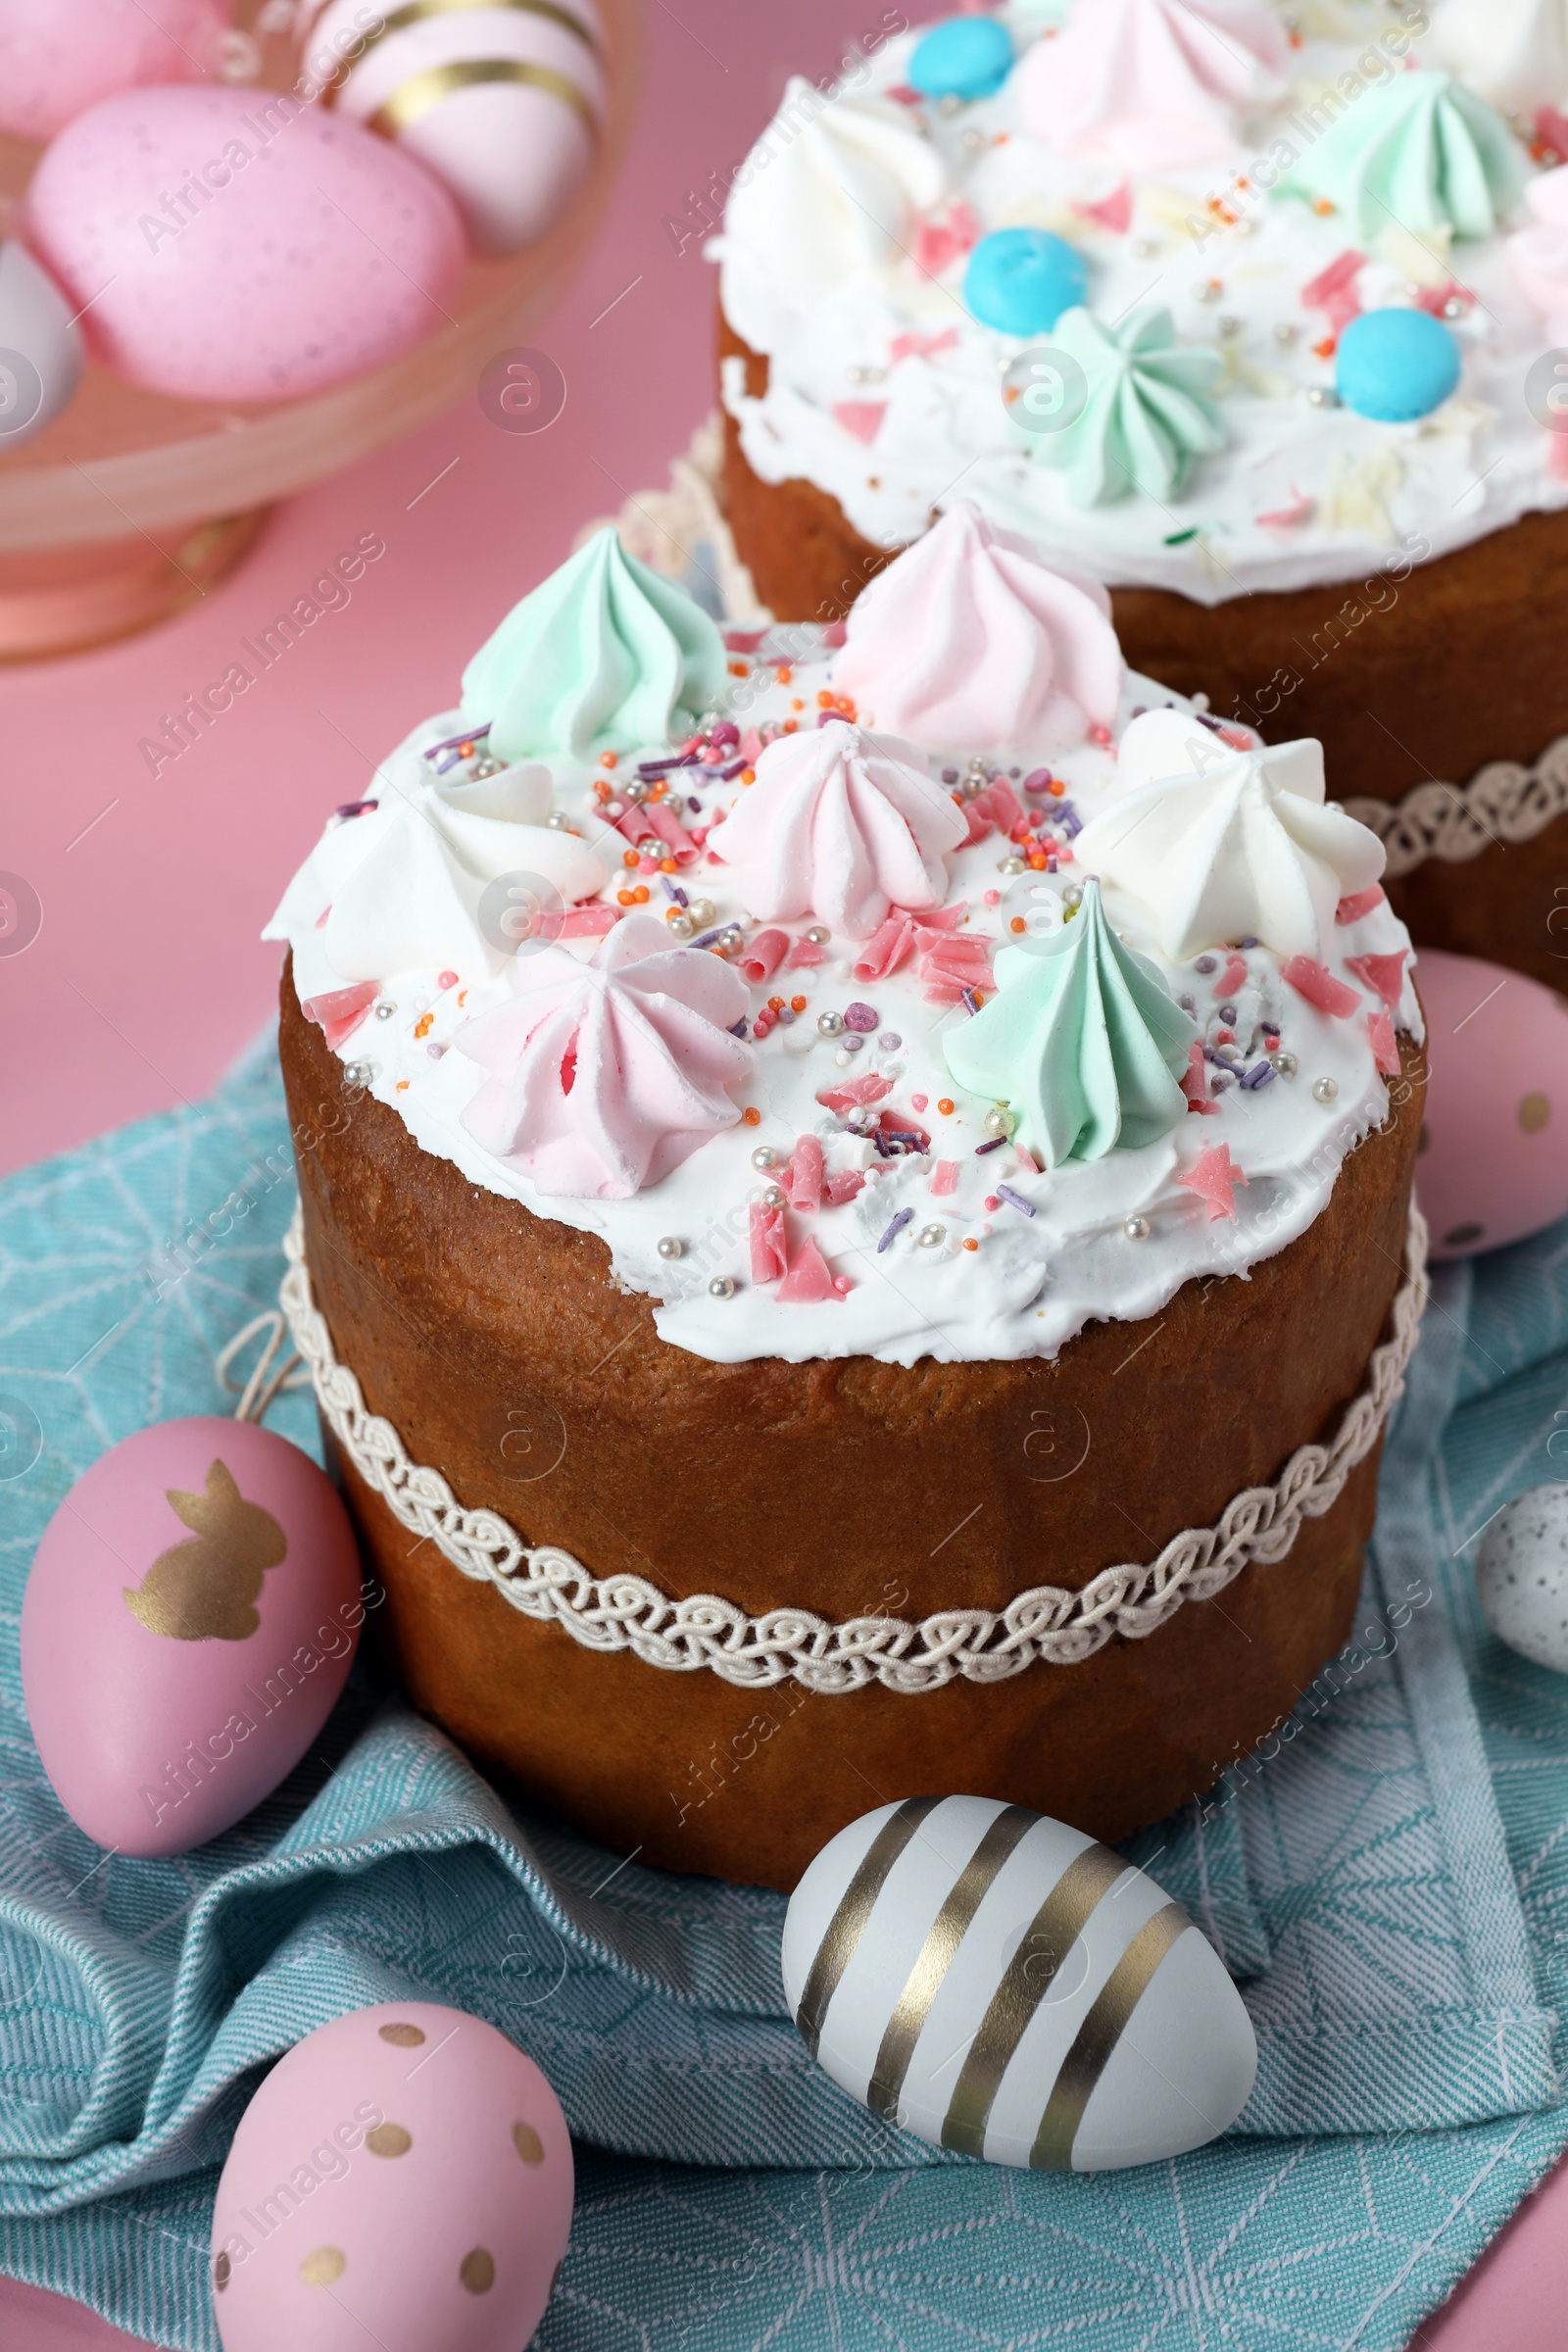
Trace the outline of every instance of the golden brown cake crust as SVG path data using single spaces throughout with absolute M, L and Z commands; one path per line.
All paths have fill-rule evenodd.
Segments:
M 604 1244 L 467 1183 L 454 1164 L 421 1152 L 392 1109 L 346 1088 L 342 1066 L 303 1015 L 284 972 L 280 1054 L 296 1140 L 310 1276 L 337 1352 L 416 1461 L 440 1470 L 465 1505 L 497 1509 L 532 1544 L 560 1544 L 600 1577 L 624 1569 L 674 1595 L 715 1592 L 752 1613 L 793 1604 L 836 1620 L 875 1611 L 917 1619 L 955 1604 L 998 1609 L 1036 1582 L 1079 1587 L 1102 1566 L 1153 1556 L 1181 1529 L 1210 1525 L 1241 1488 L 1270 1482 L 1298 1445 L 1332 1436 L 1383 1329 L 1400 1274 L 1423 1075 L 1411 1056 L 1402 1109 L 1346 1164 L 1326 1210 L 1297 1243 L 1241 1277 L 1190 1283 L 1148 1324 L 1092 1324 L 1051 1363 L 709 1362 L 659 1339 L 648 1300 L 614 1288 Z M 410 1694 L 471 1751 L 608 1844 L 664 1866 L 788 1886 L 830 1834 L 885 1797 L 956 1788 L 1009 1796 L 1116 1838 L 1204 1788 L 1282 1715 L 1348 1633 L 1374 1503 L 1375 1454 L 1279 1565 L 1250 1567 L 1213 1602 L 1190 1602 L 1144 1642 L 1113 1641 L 1086 1662 L 907 1696 L 877 1687 L 830 1697 L 788 1684 L 758 1690 L 581 1647 L 560 1628 L 533 1623 L 412 1538 L 347 1464 L 347 1497 L 388 1594 L 389 1631 Z
M 1489 760 L 1534 761 L 1568 726 L 1568 666 L 1561 650 L 1562 615 L 1568 609 L 1568 511 L 1528 515 L 1513 525 L 1394 578 L 1245 597 L 1213 611 L 1170 591 L 1126 588 L 1112 593 L 1113 618 L 1129 665 L 1186 695 L 1205 693 L 1216 713 L 1242 717 L 1273 742 L 1310 735 L 1322 741 L 1334 798 L 1397 801 L 1423 780 L 1464 785 Z M 1418 943 L 1488 957 L 1568 992 L 1568 814 L 1529 842 L 1492 847 L 1458 864 L 1429 858 L 1414 874 L 1389 883 L 1389 898 Z M 893 558 L 860 538 L 832 495 L 800 478 L 764 485 L 746 463 L 734 418 L 726 414 L 722 487 L 727 518 L 760 596 L 779 619 L 839 619 L 868 579 Z M 720 315 L 720 356 L 744 359 L 751 392 L 765 390 L 768 362 L 743 344 Z

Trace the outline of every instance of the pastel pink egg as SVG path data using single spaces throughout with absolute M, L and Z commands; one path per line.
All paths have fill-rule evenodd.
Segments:
M 316 2030 L 284 2056 L 258 2089 L 240 2123 L 220 2181 L 212 2236 L 215 2309 L 224 2352 L 339 2352 L 364 2345 L 389 2352 L 522 2352 L 544 2313 L 569 2236 L 574 2189 L 572 2153 L 564 2118 L 545 2075 L 493 2026 L 460 2011 L 419 2001 L 364 2008 Z
M 407 352 L 448 321 L 466 257 L 461 219 L 452 198 L 418 164 L 350 122 L 271 91 L 204 87 L 147 90 L 110 98 L 71 123 L 45 152 L 29 189 L 27 208 L 34 246 L 81 307 L 90 342 L 101 362 L 141 385 L 192 399 L 246 401 L 299 397 L 367 372 Z
M 196 81 L 220 70 L 223 36 L 232 21 L 231 0 L 0 0 L 0 131 L 30 140 L 47 140 L 74 117 L 107 96 L 138 85 Z
M 1520 1240 L 1568 1214 L 1568 999 L 1521 974 L 1484 960 L 1422 949 L 1415 976 L 1427 1021 L 1430 1073 L 1416 1194 L 1431 1230 L 1433 1257 L 1439 1260 L 1467 1256 Z
M 26 1710 L 43 1766 L 66 1811 L 100 1844 L 140 1857 L 184 1852 L 238 1821 L 284 1779 L 315 1740 L 344 1684 L 364 1618 L 359 1558 L 347 1512 L 328 1479 L 301 1449 L 266 1429 L 220 1417 L 194 1417 L 152 1426 L 120 1443 L 82 1475 L 48 1525 L 29 1573 L 21 1619 L 21 1664 Z
M 433 172 L 458 199 L 475 249 L 491 255 L 517 251 L 542 237 L 565 209 L 590 168 L 608 95 L 600 30 L 591 0 L 558 0 L 550 8 L 473 5 L 453 13 L 391 12 L 385 31 L 365 41 L 357 0 L 329 0 L 313 24 L 303 50 L 309 74 L 326 75 L 341 58 L 343 77 L 333 100 L 339 111 L 392 138 Z

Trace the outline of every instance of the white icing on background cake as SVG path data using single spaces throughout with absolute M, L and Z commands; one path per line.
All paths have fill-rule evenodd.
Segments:
M 1282 980 L 1280 956 L 1252 947 L 1235 1002 L 1236 1063 L 1257 1067 L 1263 1020 L 1276 1022 L 1298 1069 L 1250 1091 L 1225 1083 L 1214 1115 L 1191 1114 L 1158 1142 L 1039 1175 L 1008 1143 L 979 1157 L 988 1103 L 956 1086 L 942 1055 L 943 1032 L 969 1017 L 965 1005 L 933 1005 L 913 961 L 886 980 L 858 982 L 851 967 L 864 944 L 831 938 L 819 968 L 778 972 L 750 995 L 754 1014 L 770 996 L 806 996 L 807 1010 L 755 1046 L 754 1075 L 731 1093 L 762 1115 L 708 1141 L 662 1181 L 622 1200 L 541 1196 L 531 1181 L 480 1148 L 461 1122 L 485 1073 L 449 1044 L 465 1019 L 512 999 L 481 941 L 448 989 L 435 969 L 386 972 L 380 989 L 387 1018 L 368 1013 L 336 1050 L 347 1064 L 370 1064 L 369 1092 L 397 1112 L 417 1144 L 490 1193 L 605 1240 L 618 1284 L 656 1299 L 655 1325 L 664 1340 L 714 1361 L 868 1355 L 893 1363 L 1052 1356 L 1090 1320 L 1149 1317 L 1194 1275 L 1239 1273 L 1298 1238 L 1326 1206 L 1342 1158 L 1390 1114 L 1363 1015 L 1378 1005 L 1346 959 L 1408 950 L 1408 937 L 1384 900 L 1353 923 L 1334 926 L 1322 961 L 1364 1004 L 1351 1020 L 1322 1013 Z M 460 720 L 446 712 L 417 729 L 377 770 L 377 812 L 334 821 L 290 885 L 266 936 L 289 943 L 301 1001 L 342 991 L 345 977 L 326 960 L 324 914 L 353 864 L 351 831 L 397 826 L 431 786 L 423 749 L 453 736 Z M 790 1305 L 750 1281 L 749 1212 L 770 1179 L 753 1166 L 752 1152 L 769 1144 L 787 1160 L 800 1135 L 821 1138 L 828 1172 L 865 1166 L 865 1188 L 847 1205 L 786 1215 L 793 1250 L 808 1237 L 850 1288 L 843 1299 Z M 998 867 L 1010 845 L 997 834 L 951 857 L 948 904 L 968 903 L 968 929 L 1004 941 L 1059 926 L 1074 868 L 1007 877 Z M 886 1104 L 931 1135 L 930 1154 L 882 1159 L 815 1097 L 870 1070 L 894 1081 Z M 1106 883 L 1106 916 L 1192 1004 L 1206 1039 L 1216 1038 L 1226 950 L 1206 976 L 1161 956 L 1151 911 Z M 790 718 L 810 728 L 832 659 L 800 662 L 785 684 L 767 660 L 729 688 L 740 725 Z M 614 869 L 627 844 L 594 809 L 592 786 L 604 767 L 551 759 L 554 805 Z M 1049 760 L 1084 822 L 1117 795 L 1115 748 L 1084 744 Z M 1204 1201 L 1176 1179 L 1217 1142 L 1249 1180 L 1236 1188 L 1237 1222 L 1210 1221 Z M 704 858 L 670 879 L 754 937 L 728 867 Z M 688 824 L 714 822 L 743 788 L 699 767 L 674 772 L 701 810 L 685 809 Z M 817 1014 L 858 1002 L 876 1008 L 876 1030 L 858 1054 L 817 1033 Z M 1173 704 L 1166 690 L 1130 677 L 1116 736 L 1136 710 Z M 1422 1026 L 1407 964 L 1396 1024 L 1419 1039 Z M 932 1197 L 936 1161 L 957 1164 L 954 1197 Z M 656 744 L 619 760 L 616 777 L 670 750 Z M 430 868 L 445 871 L 448 844 L 426 828 Z M 1033 1204 L 1031 1219 L 1001 1200 L 999 1181 Z M 885 1250 L 877 1245 L 904 1208 L 913 1214 Z M 1002 753 L 990 762 L 1004 776 L 1025 764 Z M 954 756 L 933 754 L 929 772 L 956 771 Z M 651 877 L 651 911 L 666 905 L 662 879 Z M 713 1298 L 709 1282 L 733 1277 L 734 1296 Z M 662 1237 L 684 1245 L 677 1260 L 659 1255 Z M 945 1230 L 935 1248 L 917 1238 L 933 1222 Z
M 1141 305 L 1170 308 L 1179 341 L 1220 351 L 1227 364 L 1218 398 L 1229 446 L 1198 463 L 1180 496 L 1075 507 L 1062 474 L 1034 460 L 1003 405 L 1002 372 L 1019 351 L 1054 337 L 1005 335 L 977 322 L 961 300 L 962 257 L 932 272 L 917 268 L 906 243 L 886 259 L 823 244 L 812 289 L 805 292 L 799 206 L 781 200 L 809 165 L 809 135 L 774 130 L 775 160 L 756 166 L 709 251 L 721 261 L 722 307 L 736 333 L 770 362 L 766 394 L 749 397 L 740 360 L 725 362 L 722 390 L 750 466 L 767 484 L 802 476 L 834 496 L 859 534 L 883 549 L 911 542 L 954 496 L 974 499 L 996 522 L 1034 537 L 1049 555 L 1112 585 L 1168 588 L 1210 607 L 1249 593 L 1349 581 L 1457 549 L 1536 510 L 1568 506 L 1568 477 L 1548 470 L 1551 438 L 1526 405 L 1525 378 L 1547 338 L 1509 272 L 1503 235 L 1454 242 L 1446 263 L 1393 222 L 1370 244 L 1345 216 L 1256 191 L 1234 201 L 1242 221 L 1198 244 L 1186 222 L 1267 153 L 1291 115 L 1408 20 L 1353 0 L 1311 0 L 1285 108 L 1250 124 L 1227 157 L 1131 177 L 1134 217 L 1120 235 L 1080 209 L 1113 200 L 1130 180 L 1120 165 L 1059 156 L 1021 128 L 1018 69 L 996 96 L 955 109 L 891 103 L 924 25 L 880 49 L 848 105 L 878 101 L 928 136 L 945 169 L 949 198 L 967 204 L 981 232 L 1022 224 L 1052 229 L 1077 245 L 1089 267 L 1088 307 L 1102 322 L 1120 321 Z M 1312 353 L 1331 325 L 1300 292 L 1350 247 L 1369 254 L 1359 284 L 1363 309 L 1409 301 L 1412 281 L 1442 291 L 1449 273 L 1475 298 L 1450 322 L 1464 358 L 1459 390 L 1435 413 L 1412 424 L 1387 424 L 1306 397 L 1334 381 L 1333 358 Z M 886 408 L 869 444 L 833 411 L 840 405 Z M 1036 12 L 1000 11 L 1021 52 L 1042 34 Z M 1422 66 L 1441 65 L 1440 44 L 1424 36 L 1408 52 Z M 1568 105 L 1568 93 L 1542 87 L 1539 98 Z

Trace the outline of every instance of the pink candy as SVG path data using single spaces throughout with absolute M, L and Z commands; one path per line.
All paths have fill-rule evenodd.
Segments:
M 1360 1001 L 1354 992 L 1342 983 L 1322 965 L 1303 956 L 1297 955 L 1284 965 L 1282 975 L 1285 981 L 1316 1007 L 1336 1017 L 1348 1018 L 1360 1009 Z

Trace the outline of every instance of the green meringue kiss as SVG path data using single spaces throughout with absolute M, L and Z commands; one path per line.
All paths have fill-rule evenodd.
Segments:
M 1450 233 L 1463 239 L 1492 236 L 1520 192 L 1522 171 L 1515 142 L 1501 117 L 1463 84 L 1437 71 L 1410 71 L 1364 91 L 1305 150 L 1278 184 L 1278 192 L 1330 202 L 1348 217 L 1357 234 L 1370 238 L 1395 225 L 1421 239 Z M 1284 125 L 1287 133 L 1300 126 L 1297 117 Z
M 1154 965 L 1120 943 L 1104 918 L 1099 883 L 1090 880 L 1076 918 L 1043 941 L 1002 950 L 994 961 L 1000 994 L 945 1041 L 947 1062 L 956 1080 L 973 1093 L 1009 1103 L 1017 1118 L 1016 1138 L 1048 1168 L 1152 1143 L 1180 1123 L 1188 1105 L 1175 1074 L 1186 1071 L 1198 1029 L 1172 999 Z
M 666 742 L 689 732 L 718 699 L 726 677 L 724 646 L 714 623 L 684 591 L 624 552 L 612 527 L 606 527 L 511 612 L 467 665 L 463 678 L 463 716 L 475 726 L 490 721 L 490 755 L 506 762 L 532 756 L 564 755 L 584 760 L 604 751 Z
M 1072 421 L 1034 440 L 1036 462 L 1066 470 L 1068 495 L 1081 507 L 1108 504 L 1135 490 L 1161 502 L 1180 494 L 1196 458 L 1215 453 L 1225 445 L 1225 428 L 1208 395 L 1224 370 L 1217 351 L 1178 344 L 1168 309 L 1141 308 L 1118 327 L 1106 327 L 1080 306 L 1061 315 L 1050 335 L 1054 355 L 1064 354 L 1082 372 L 1082 384 L 1067 386 L 1069 402 L 1080 405 Z

